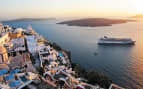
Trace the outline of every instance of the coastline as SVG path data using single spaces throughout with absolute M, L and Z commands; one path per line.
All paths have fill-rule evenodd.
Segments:
M 105 74 L 98 72 L 97 71 L 92 69 L 93 70 L 88 70 L 82 67 L 77 63 L 73 63 L 71 57 L 71 53 L 68 49 L 68 52 L 67 50 L 62 48 L 55 42 L 50 42 L 45 38 L 44 37 L 42 38 L 46 41 L 44 42 L 48 42 L 45 44 L 50 44 L 50 46 L 51 46 L 58 51 L 62 51 L 66 53 L 65 54 L 68 56 L 70 65 L 68 66 L 70 67 L 74 70 L 72 71 L 75 71 L 75 77 L 78 77 L 76 78 L 81 77 L 79 78 L 83 79 L 84 82 L 91 84 L 94 86 L 94 85 L 97 86 L 104 87 L 102 88 L 108 89 L 113 82 L 110 78 L 105 75 Z M 41 73 L 40 72 L 42 71 L 40 71 L 39 70 L 39 74 L 43 74 Z M 37 31 L 36 34 L 38 34 Z
M 16 36 L 14 39 L 23 39 L 24 37 L 24 43 L 26 47 L 24 53 L 25 51 L 28 55 L 29 53 L 29 58 L 32 62 L 33 65 L 36 69 L 38 73 L 40 79 L 37 80 L 39 81 L 43 81 L 48 84 L 53 85 L 51 86 L 55 87 L 60 85 L 55 85 L 58 84 L 53 82 L 55 81 L 59 81 L 59 79 L 50 80 L 46 78 L 48 72 L 48 75 L 48 76 L 55 77 L 59 75 L 61 75 L 61 73 L 65 75 L 70 79 L 75 80 L 72 82 L 76 82 L 76 86 L 78 86 L 80 84 L 85 87 L 89 87 L 84 89 L 95 89 L 98 87 L 108 89 L 112 83 L 112 79 L 111 81 L 108 77 L 101 73 L 97 72 L 94 70 L 87 70 L 80 66 L 80 65 L 73 63 L 72 62 L 71 56 L 71 52 L 66 50 L 62 48 L 55 42 L 50 42 L 42 36 L 33 30 L 32 27 L 28 27 L 28 29 L 27 30 L 15 28 L 11 28 L 12 31 L 4 29 L 4 31 L 6 31 L 4 34 L 7 34 L 7 31 L 8 31 L 8 33 L 15 34 L 15 30 L 16 32 L 16 34 L 21 34 L 20 38 Z M 49 57 L 49 56 L 53 58 L 47 59 L 45 60 L 44 54 L 45 56 Z M 55 75 L 49 75 L 49 73 L 51 73 L 53 74 L 54 71 L 54 74 Z M 22 56 L 24 52 L 20 52 Z M 43 44 L 44 48 L 41 49 L 41 48 Z M 20 33 L 18 32 L 16 31 L 20 31 Z M 69 86 L 73 87 L 72 85 Z M 43 57 L 40 56 L 42 56 L 43 54 Z M 54 67 L 49 67 L 52 66 Z M 55 71 L 52 70 L 57 70 Z M 46 73 L 46 77 L 45 75 Z M 38 78 L 37 76 L 36 78 Z M 65 83 L 67 83 L 66 81 Z M 61 60 L 63 61 L 60 61 Z

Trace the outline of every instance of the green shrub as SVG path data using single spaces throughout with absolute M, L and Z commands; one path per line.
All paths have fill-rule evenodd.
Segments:
M 98 72 L 94 70 L 86 70 L 79 65 L 74 63 L 72 63 L 72 67 L 73 69 L 76 73 L 76 77 L 82 77 L 86 79 L 87 79 L 89 84 L 96 85 L 96 84 L 104 88 L 109 88 L 110 84 L 111 86 L 112 80 L 110 79 L 102 73 Z

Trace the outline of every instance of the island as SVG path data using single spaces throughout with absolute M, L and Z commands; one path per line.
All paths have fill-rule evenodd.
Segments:
M 112 26 L 114 24 L 118 24 L 130 22 L 135 22 L 135 20 L 131 20 L 119 19 L 114 19 L 100 18 L 87 18 L 85 19 L 81 19 L 75 20 L 65 21 L 57 23 L 58 24 L 67 24 L 69 26 L 79 26 L 90 27 L 105 26 Z
M 2 21 L 0 22 L 15 22 L 28 21 L 37 21 L 50 20 L 54 20 L 56 18 L 17 18 L 19 19 L 15 19 Z

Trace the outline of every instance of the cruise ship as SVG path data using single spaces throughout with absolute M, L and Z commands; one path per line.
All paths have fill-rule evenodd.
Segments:
M 134 42 L 131 38 L 108 38 L 107 36 L 103 36 L 105 37 L 99 39 L 98 42 L 99 45 L 134 45 L 135 44 L 135 40 Z

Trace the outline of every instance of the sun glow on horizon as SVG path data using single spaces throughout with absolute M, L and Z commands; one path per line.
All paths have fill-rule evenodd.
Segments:
M 114 16 L 129 17 L 133 16 L 137 14 L 143 14 L 143 0 L 42 0 L 44 1 L 38 0 L 2 0 L 0 4 L 0 9 L 1 15 L 0 13 L 0 18 L 11 18 L 30 17 L 60 17 L 99 17 L 97 16 L 103 17 Z

